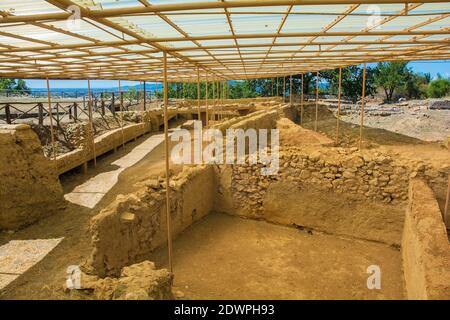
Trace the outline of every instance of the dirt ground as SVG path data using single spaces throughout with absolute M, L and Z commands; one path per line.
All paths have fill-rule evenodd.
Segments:
M 389 115 L 384 115 L 366 114 L 364 121 L 366 126 L 370 127 L 383 129 L 426 141 L 444 141 L 450 134 L 450 110 L 422 110 L 419 108 L 409 108 L 405 107 L 400 109 L 400 112 Z M 342 116 L 342 120 L 351 123 L 360 125 L 360 115 L 354 113 Z M 382 109 L 381 105 L 378 109 Z
M 205 298 L 214 299 L 238 298 L 247 299 L 404 299 L 403 277 L 401 269 L 401 257 L 398 249 L 385 244 L 359 240 L 354 238 L 322 234 L 317 232 L 308 233 L 292 228 L 217 214 L 211 214 L 178 237 L 174 244 L 175 290 L 182 291 L 187 299 Z M 0 299 L 88 299 L 84 294 L 68 294 L 63 291 L 68 265 L 79 265 L 89 256 L 91 249 L 88 229 L 90 218 L 119 194 L 130 193 L 148 176 L 161 173 L 164 167 L 163 156 L 163 143 L 141 161 L 121 174 L 118 182 L 93 210 L 68 203 L 66 209 L 59 214 L 47 218 L 14 234 L 0 233 L 0 246 L 14 239 L 39 239 L 64 237 L 63 241 L 41 261 L 0 292 Z M 376 128 L 366 128 L 364 136 L 369 148 L 385 148 L 409 158 L 419 155 L 432 161 L 449 161 L 448 152 L 435 143 L 427 143 L 418 139 Z M 109 153 L 99 158 L 97 168 L 89 170 L 88 176 L 76 171 L 66 174 L 61 178 L 65 193 L 97 174 L 116 169 L 111 163 L 123 156 L 144 139 L 140 138 L 135 142 L 130 143 L 116 153 Z M 334 141 L 336 119 L 323 107 L 319 115 L 318 129 Z M 382 272 L 382 289 L 371 291 L 366 286 L 367 275 L 366 270 L 369 265 L 380 265 Z M 359 136 L 359 126 L 341 122 L 342 143 L 346 146 L 356 146 Z M 153 258 L 159 266 L 165 266 L 166 250 L 162 248 L 154 253 Z M 305 127 L 311 129 L 313 125 L 313 112 L 306 112 Z
M 260 221 L 246 220 L 221 214 L 212 213 L 191 227 L 174 241 L 174 269 L 175 275 L 174 290 L 183 292 L 185 299 L 404 299 L 404 293 L 400 251 L 387 245 L 371 242 L 313 232 L 309 233 Z M 368 290 L 366 282 L 369 275 L 366 271 L 369 265 L 378 265 L 381 269 L 382 279 L 381 290 Z M 155 252 L 153 259 L 161 266 L 166 266 L 166 250 L 162 248 Z
M 19 239 L 30 239 L 65 238 L 62 242 L 41 261 L 31 268 L 16 280 L 0 292 L 0 299 L 83 299 L 87 296 L 74 294 L 70 296 L 64 292 L 64 285 L 66 277 L 66 268 L 71 265 L 81 265 L 89 255 L 92 249 L 90 245 L 90 237 L 88 230 L 90 219 L 119 194 L 131 192 L 134 184 L 142 179 L 142 172 L 153 174 L 163 171 L 163 143 L 135 166 L 125 171 L 121 176 L 117 184 L 98 204 L 94 209 L 78 206 L 67 202 L 67 208 L 59 213 L 44 219 L 33 225 L 12 234 L 6 233 L 0 233 L 0 246 L 12 240 Z M 146 135 L 135 142 L 127 143 L 124 149 L 120 148 L 117 153 L 109 153 L 99 157 L 96 169 L 90 163 L 88 175 L 82 175 L 79 171 L 75 170 L 66 174 L 61 177 L 64 193 L 70 192 L 73 188 L 99 173 L 116 169 L 111 163 L 123 156 L 150 135 Z

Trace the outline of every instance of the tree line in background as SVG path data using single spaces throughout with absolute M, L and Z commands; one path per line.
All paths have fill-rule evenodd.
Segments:
M 438 74 L 433 81 L 429 73 L 417 73 L 408 67 L 408 62 L 380 62 L 375 67 L 366 67 L 366 96 L 373 96 L 379 93 L 383 95 L 385 101 L 392 102 L 399 98 L 416 99 L 445 97 L 450 94 L 450 78 L 445 78 Z M 228 97 L 232 99 L 241 98 L 253 98 L 261 96 L 283 96 L 283 89 L 285 95 L 289 96 L 290 84 L 290 76 L 283 79 L 283 77 L 266 79 L 254 79 L 228 82 Z M 362 97 L 363 66 L 349 66 L 342 68 L 341 94 L 343 98 L 356 101 Z M 339 86 L 339 69 L 320 71 L 319 76 L 319 95 L 337 95 Z M 172 83 L 169 87 L 169 98 L 176 98 L 197 99 L 197 83 Z M 303 89 L 305 95 L 314 95 L 316 88 L 317 73 L 304 73 L 303 78 L 304 84 Z M 301 92 L 301 75 L 293 75 L 293 92 L 298 96 Z M 208 83 L 209 99 L 213 99 L 213 83 Z M 202 81 L 201 86 L 201 97 L 205 98 L 206 86 Z M 157 93 L 160 98 L 162 93 Z
M 19 91 L 25 94 L 29 94 L 31 93 L 31 89 L 27 86 L 25 80 L 19 79 L 20 80 L 10 79 L 0 79 L 0 91 L 6 91 L 8 92 Z
M 408 62 L 380 62 L 375 66 L 366 68 L 366 96 L 373 96 L 378 93 L 382 93 L 386 102 L 390 102 L 402 97 L 410 99 L 435 98 L 440 98 L 450 94 L 450 78 L 445 78 L 438 74 L 437 78 L 432 80 L 430 73 L 417 73 L 408 67 Z M 289 95 L 290 85 L 290 77 L 281 77 L 266 79 L 253 79 L 249 80 L 208 83 L 208 99 L 218 96 L 222 97 L 225 90 L 227 97 L 231 99 L 277 96 Z M 354 101 L 361 99 L 363 78 L 363 66 L 349 66 L 342 68 L 342 97 Z M 320 71 L 319 76 L 319 95 L 337 95 L 339 86 L 339 69 Z M 169 98 L 197 99 L 197 83 L 170 83 L 168 90 Z M 30 92 L 24 80 L 0 79 L 0 90 Z M 303 91 L 306 96 L 315 94 L 317 82 L 317 73 L 304 73 L 303 78 Z M 292 75 L 292 85 L 294 94 L 301 95 L 301 75 Z M 204 98 L 206 94 L 206 85 L 203 81 L 200 85 L 200 97 Z M 139 93 L 132 87 L 127 94 L 138 97 Z M 156 96 L 162 99 L 162 91 L 156 91 Z

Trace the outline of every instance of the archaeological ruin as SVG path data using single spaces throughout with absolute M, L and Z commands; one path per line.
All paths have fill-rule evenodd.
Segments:
M 450 59 L 450 3 L 442 1 L 372 1 L 381 16 L 367 24 L 369 4 L 362 1 L 132 1 L 26 0 L 22 6 L 10 0 L 0 3 L 0 80 L 19 79 L 42 82 L 43 90 L 0 90 L 0 299 L 140 300 L 404 300 L 450 300 L 450 88 L 442 98 L 401 99 L 387 102 L 379 98 L 376 64 Z M 60 90 L 56 85 L 65 80 L 82 82 L 83 88 Z M 94 86 L 101 81 L 110 81 L 110 88 L 100 90 Z

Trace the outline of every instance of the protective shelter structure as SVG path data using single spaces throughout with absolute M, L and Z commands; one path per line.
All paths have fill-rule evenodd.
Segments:
M 429 0 L 202 0 L 195 1 L 160 0 L 1 0 L 0 5 L 0 78 L 45 79 L 107 79 L 164 82 L 165 128 L 167 140 L 167 82 L 199 82 L 200 78 L 214 82 L 241 79 L 282 77 L 343 67 L 350 65 L 383 61 L 431 60 L 450 58 L 450 5 L 449 1 Z M 168 212 L 169 251 L 171 250 L 170 217 Z M 166 143 L 166 168 L 168 169 L 168 148 Z M 166 188 L 168 202 L 170 188 Z

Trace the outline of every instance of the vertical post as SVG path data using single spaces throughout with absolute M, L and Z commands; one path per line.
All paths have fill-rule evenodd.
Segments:
M 58 128 L 60 125 L 59 107 L 59 103 L 58 101 L 55 105 L 56 109 L 56 124 Z
M 103 116 L 105 116 L 105 106 L 104 95 L 102 91 L 101 96 L 101 111 Z
M 286 95 L 285 97 L 286 93 L 286 76 L 283 75 L 283 95 L 282 93 L 283 99 L 283 104 L 286 100 Z
M 208 94 L 209 96 L 208 87 L 208 75 L 206 72 L 206 86 L 205 99 L 206 115 L 206 126 L 210 125 L 209 124 L 209 120 L 208 105 Z
M 301 121 L 301 125 L 303 125 L 304 111 L 304 74 L 301 74 Z
M 336 144 L 340 143 L 339 142 L 339 131 L 340 121 L 341 103 L 341 94 L 342 86 L 341 88 L 342 82 L 342 67 L 340 67 L 339 70 L 339 75 L 338 94 L 338 104 L 337 117 L 336 136 Z
M 314 130 L 317 131 L 318 112 L 318 101 L 319 83 L 319 73 L 317 70 L 316 83 L 316 89 L 315 106 L 315 119 Z
M 5 106 L 5 112 L 6 120 L 7 124 L 11 124 L 11 119 L 10 106 L 11 105 L 7 104 Z M 7 93 L 8 95 L 8 90 Z
M 43 107 L 42 103 L 38 103 L 38 121 L 39 125 L 43 126 Z
M 55 167 L 57 166 L 56 159 L 56 152 L 55 139 L 55 135 L 53 129 L 53 117 L 51 103 L 51 98 L 50 83 L 48 78 L 46 79 L 47 85 L 47 93 L 48 105 L 49 113 L 50 125 L 51 141 L 53 154 L 53 158 Z
M 163 65 L 164 73 L 163 77 L 164 85 L 163 83 L 164 93 L 164 126 L 165 148 L 165 158 L 166 192 L 166 218 L 167 232 L 168 248 L 168 252 L 169 270 L 173 273 L 172 247 L 172 234 L 171 225 L 170 202 L 170 192 L 169 161 L 169 148 L 168 125 L 168 98 L 167 65 L 167 54 L 168 53 L 164 52 L 163 57 Z
M 216 98 L 215 96 L 216 92 L 215 85 L 216 81 L 214 79 L 212 82 L 212 97 L 213 101 L 212 116 L 213 121 L 215 121 L 215 114 L 214 114 L 216 106 Z
M 146 85 L 146 81 L 144 81 L 144 89 L 143 87 L 144 93 L 144 98 L 143 96 L 144 100 L 144 104 L 143 108 L 144 106 L 144 111 L 146 111 L 147 96 Z
M 448 181 L 448 185 L 446 201 L 444 209 L 444 221 L 447 229 L 450 229 L 450 176 L 449 174 Z
M 95 168 L 97 163 L 96 160 L 95 139 L 94 130 L 93 120 L 92 105 L 92 100 L 90 83 L 90 79 L 88 79 L 88 110 L 90 127 L 92 134 L 92 148 L 93 154 L 94 166 Z
M 120 109 L 120 124 L 121 128 L 122 142 L 122 146 L 123 148 L 125 144 L 124 137 L 123 120 L 123 94 L 121 86 L 121 80 L 119 80 L 119 85 Z
M 139 83 L 139 99 L 138 104 L 140 104 L 142 100 L 142 80 L 140 80 Z
M 279 80 L 277 76 L 276 79 L 276 96 L 279 97 Z
M 271 94 L 273 98 L 274 95 L 274 78 L 272 78 L 271 85 L 272 83 L 272 87 Z
M 200 100 L 201 96 L 200 77 L 200 71 L 198 66 L 197 69 L 197 106 L 198 116 L 198 120 L 201 121 L 201 117 Z
M 290 97 L 290 104 L 292 107 L 293 101 L 293 79 L 291 74 L 290 77 L 290 89 L 289 93 Z
M 362 143 L 363 130 L 364 120 L 364 116 L 365 100 L 366 80 L 366 63 L 364 63 L 363 72 L 363 77 L 362 92 L 361 109 L 360 128 L 360 133 L 359 148 L 361 151 Z

